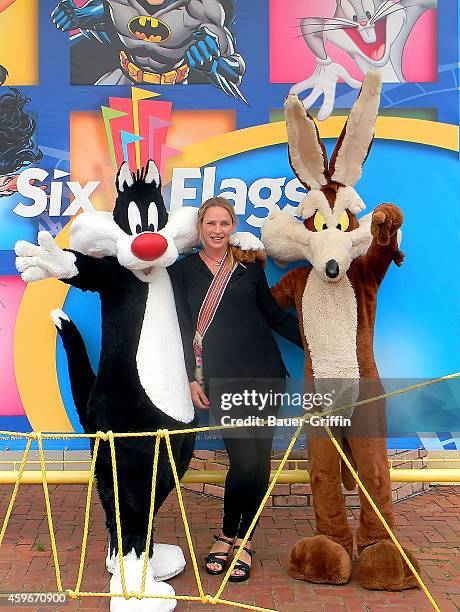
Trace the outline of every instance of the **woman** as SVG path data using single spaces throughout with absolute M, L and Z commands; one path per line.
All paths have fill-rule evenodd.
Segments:
M 218 400 L 214 403 L 214 390 L 217 397 L 256 389 L 258 393 L 284 390 L 287 371 L 270 328 L 302 348 L 302 343 L 297 317 L 279 309 L 270 292 L 263 269 L 259 261 L 243 264 L 238 262 L 229 245 L 229 239 L 236 226 L 235 210 L 225 198 L 217 197 L 204 201 L 199 210 L 197 224 L 203 249 L 178 261 L 171 271 L 188 375 L 193 403 L 197 409 L 210 409 L 209 394 L 211 390 L 212 407 L 218 409 Z M 214 575 L 224 572 L 231 546 L 238 548 L 252 521 L 269 485 L 271 451 L 274 429 L 264 426 L 221 431 L 229 460 L 229 469 L 225 484 L 223 525 L 222 530 L 205 561 L 207 572 Z M 250 537 L 229 579 L 235 582 L 244 581 L 249 577 L 252 552 Z M 258 406 L 233 406 L 230 417 L 258 416 L 262 419 L 277 412 L 277 406 L 265 406 L 262 412 Z

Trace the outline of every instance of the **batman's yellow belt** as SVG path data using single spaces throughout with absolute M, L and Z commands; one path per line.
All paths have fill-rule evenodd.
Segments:
M 131 61 L 125 51 L 120 51 L 120 61 L 122 69 L 128 74 L 131 79 L 138 83 L 143 83 L 161 85 L 172 85 L 184 81 L 187 77 L 189 73 L 189 66 L 184 63 L 176 69 L 163 73 L 155 73 L 146 71 L 139 67 Z

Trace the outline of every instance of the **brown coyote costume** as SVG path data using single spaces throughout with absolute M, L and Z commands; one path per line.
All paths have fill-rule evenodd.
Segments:
M 369 215 L 358 220 L 356 215 L 366 207 L 353 187 L 361 176 L 362 167 L 372 143 L 382 83 L 377 72 L 368 72 L 360 95 L 353 108 L 329 162 L 315 125 L 296 95 L 289 95 L 285 105 L 290 161 L 296 175 L 309 192 L 299 207 L 298 215 L 304 218 L 303 223 L 283 211 L 272 214 L 262 228 L 262 239 L 269 255 L 281 262 L 308 260 L 312 266 L 293 269 L 271 290 L 281 307 L 296 306 L 303 333 L 305 354 L 304 375 L 318 390 L 328 379 L 355 391 L 351 398 L 363 397 L 363 386 L 369 398 L 383 392 L 373 352 L 373 335 L 378 289 L 391 263 L 402 264 L 403 256 L 398 247 L 398 232 L 403 220 L 401 211 L 394 204 L 381 204 Z M 309 467 L 318 535 L 300 540 L 291 552 L 290 570 L 292 577 L 316 583 L 342 584 L 350 580 L 353 535 L 347 519 L 341 484 L 341 458 L 324 430 L 310 427 L 308 434 Z M 362 481 L 390 526 L 395 527 L 386 444 L 385 405 L 383 400 L 354 409 L 351 428 L 333 431 L 356 467 Z M 356 536 L 358 552 L 358 579 L 364 588 L 399 590 L 416 586 L 415 579 L 364 496 L 360 492 L 361 510 L 359 527 Z M 342 478 L 347 488 L 351 478 L 349 470 L 342 471 Z

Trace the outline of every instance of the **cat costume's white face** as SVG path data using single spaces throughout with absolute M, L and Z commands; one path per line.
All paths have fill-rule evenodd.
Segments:
M 158 268 L 165 268 L 173 264 L 178 258 L 180 254 L 193 248 L 198 243 L 197 220 L 197 209 L 193 207 L 184 207 L 167 214 L 161 194 L 161 180 L 154 162 L 149 161 L 145 169 L 135 175 L 131 173 L 126 161 L 121 167 L 117 175 L 117 185 L 118 195 L 113 213 L 100 211 L 83 213 L 76 218 L 72 224 L 70 232 L 70 248 L 84 254 L 99 258 L 106 256 L 116 257 L 120 265 L 132 271 L 138 279 L 144 282 L 151 282 Z

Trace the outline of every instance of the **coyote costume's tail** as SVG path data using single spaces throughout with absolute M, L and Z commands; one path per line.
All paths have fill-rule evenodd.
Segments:
M 62 310 L 56 309 L 51 312 L 51 317 L 62 340 L 67 357 L 69 375 L 72 393 L 82 427 L 86 432 L 86 408 L 88 401 L 95 379 L 95 374 L 92 368 L 83 339 L 77 327 Z

